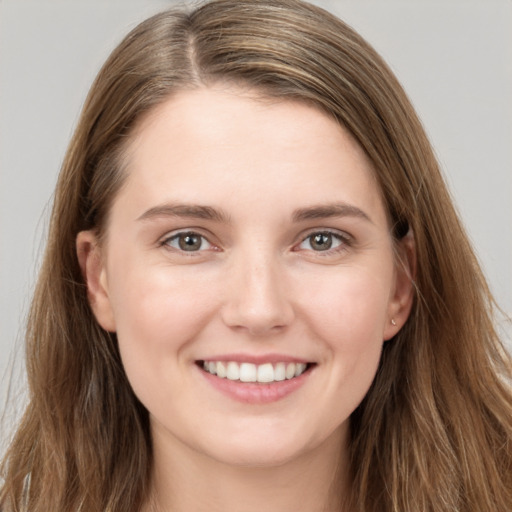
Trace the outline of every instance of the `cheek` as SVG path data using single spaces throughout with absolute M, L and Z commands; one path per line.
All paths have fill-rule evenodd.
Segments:
M 119 345 L 124 364 L 128 372 L 133 369 L 156 367 L 168 365 L 181 353 L 185 353 L 187 345 L 209 320 L 214 298 L 210 288 L 190 278 L 187 272 L 171 272 L 165 268 L 153 268 L 145 271 L 143 266 L 131 266 L 127 264 L 124 272 L 117 268 L 114 279 L 109 283 Z
M 325 358 L 324 362 L 329 368 L 329 379 L 325 384 L 325 407 L 329 409 L 333 426 L 348 417 L 364 398 L 376 374 L 384 341 L 383 331 L 387 321 L 387 310 L 392 280 L 392 270 L 377 277 L 377 274 L 366 269 L 344 268 L 329 281 L 325 280 L 323 288 L 310 287 L 311 293 L 305 295 L 302 307 L 303 317 L 307 319 L 309 331 L 314 333 L 317 342 L 323 345 Z M 335 406 L 330 401 L 335 397 Z
M 308 283 L 301 282 L 301 289 L 295 290 L 295 296 L 302 298 L 299 307 L 303 315 L 318 334 L 331 345 L 333 349 L 363 350 L 367 343 L 373 344 L 377 338 L 380 344 L 383 340 L 383 330 L 386 324 L 388 307 L 391 293 L 393 272 L 390 264 L 377 272 L 368 267 L 342 267 L 331 273 L 327 279 L 317 275 L 311 275 Z

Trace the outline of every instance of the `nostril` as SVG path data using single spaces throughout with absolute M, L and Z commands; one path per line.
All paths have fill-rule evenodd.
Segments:
M 294 318 L 294 311 L 287 290 L 278 274 L 277 269 L 271 269 L 272 265 L 268 264 L 264 269 L 260 267 L 256 270 L 251 271 L 251 264 L 239 270 L 239 278 L 232 280 L 226 291 L 226 299 L 222 311 L 223 320 L 226 325 L 238 331 L 245 331 L 254 336 L 281 331 L 291 324 Z

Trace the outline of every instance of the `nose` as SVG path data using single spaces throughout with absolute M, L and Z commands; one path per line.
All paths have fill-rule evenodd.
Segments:
M 294 311 L 292 303 L 286 289 L 283 270 L 277 261 L 269 256 L 267 257 L 261 255 L 241 257 L 231 265 L 226 290 L 226 296 L 223 306 L 222 315 L 224 323 L 234 329 L 242 330 L 253 336 L 262 336 L 281 331 L 287 327 L 293 321 Z

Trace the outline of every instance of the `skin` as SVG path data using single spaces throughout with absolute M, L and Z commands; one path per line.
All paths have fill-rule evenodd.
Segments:
M 325 114 L 303 103 L 263 99 L 250 91 L 220 85 L 176 94 L 142 121 L 133 136 L 127 152 L 127 180 L 112 205 L 105 237 L 100 246 L 93 232 L 81 232 L 77 239 L 77 249 L 95 315 L 103 328 L 117 332 L 122 360 L 133 390 L 149 411 L 154 445 L 153 494 L 160 510 L 186 511 L 213 510 L 248 512 L 258 510 L 324 510 L 337 504 L 344 485 L 330 486 L 334 475 L 344 483 L 349 417 L 366 393 L 374 377 L 384 342 L 394 336 L 406 321 L 413 300 L 408 268 L 397 264 L 386 211 L 368 159 L 349 134 Z M 220 392 L 208 382 L 196 362 L 228 354 L 259 356 L 278 353 L 315 363 L 301 387 L 278 401 L 263 404 L 243 403 Z M 202 205 L 221 213 L 222 218 L 200 218 L 189 214 L 172 215 L 161 205 Z M 198 251 L 180 250 L 178 233 L 185 231 L 201 235 Z M 317 208 L 315 218 L 296 218 L 298 209 Z M 341 215 L 332 215 L 322 206 L 345 205 Z M 326 233 L 326 245 L 314 245 L 314 234 Z M 394 249 L 409 254 L 412 247 Z

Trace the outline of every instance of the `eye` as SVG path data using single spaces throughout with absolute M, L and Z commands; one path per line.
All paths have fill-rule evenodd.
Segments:
M 181 232 L 167 238 L 163 241 L 163 244 L 177 250 L 188 252 L 196 252 L 210 249 L 214 246 L 203 236 L 194 232 Z
M 327 231 L 313 233 L 306 237 L 299 245 L 299 249 L 311 250 L 313 251 L 320 252 L 332 250 L 335 250 L 348 243 L 348 238 L 336 233 Z

